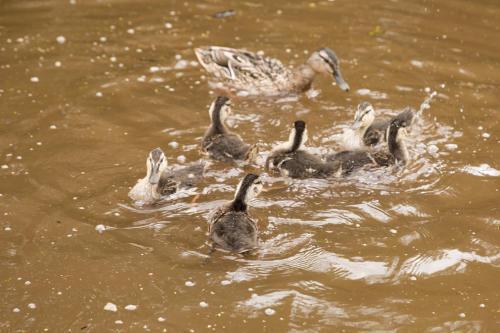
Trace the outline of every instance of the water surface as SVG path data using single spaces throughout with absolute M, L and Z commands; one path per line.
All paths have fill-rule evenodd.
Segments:
M 499 148 L 499 117 L 500 47 L 498 43 L 500 7 L 495 1 L 311 1 L 307 2 L 171 1 L 0 1 L 0 332 L 210 332 L 330 332 L 334 331 L 497 332 L 500 322 Z M 352 90 L 347 94 L 332 86 L 330 78 L 321 78 L 314 83 L 315 96 L 275 100 L 234 100 L 230 126 L 249 142 L 259 142 L 263 158 L 275 142 L 286 139 L 291 123 L 300 117 L 308 122 L 311 148 L 319 152 L 338 150 L 342 132 L 352 120 L 357 103 L 367 100 L 382 114 L 391 116 L 408 105 L 417 108 L 433 91 L 437 93 L 411 133 L 409 147 L 413 162 L 401 173 L 386 169 L 358 173 L 345 180 L 290 181 L 263 175 L 264 180 L 274 188 L 257 199 L 251 212 L 259 221 L 261 248 L 254 256 L 242 257 L 219 253 L 207 256 L 207 214 L 230 197 L 243 172 L 262 170 L 258 166 L 240 167 L 214 163 L 196 193 L 170 199 L 153 208 L 138 208 L 126 197 L 131 186 L 144 174 L 147 151 L 160 145 L 172 164 L 199 159 L 198 143 L 208 123 L 207 106 L 216 95 L 208 87 L 206 74 L 195 61 L 193 47 L 210 44 L 260 50 L 291 65 L 301 64 L 314 49 L 325 46 L 334 49 L 341 59 L 343 73 Z M 212 17 L 213 13 L 233 9 L 236 15 L 220 19 Z M 116 312 L 103 310 L 108 302 L 116 305 Z M 96 232 L 96 225 L 105 225 L 105 232 Z

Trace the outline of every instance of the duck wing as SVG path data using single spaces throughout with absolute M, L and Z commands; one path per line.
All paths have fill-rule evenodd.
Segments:
M 195 53 L 201 65 L 209 72 L 221 79 L 225 79 L 231 81 L 238 81 L 240 86 L 245 87 L 245 85 L 255 85 L 257 81 L 260 88 L 269 87 L 275 88 L 276 83 L 291 77 L 291 73 L 279 60 L 263 56 L 241 49 L 236 49 L 214 46 L 207 46 L 209 47 L 196 48 Z
M 160 178 L 157 190 L 161 197 L 162 196 L 166 196 L 171 195 L 177 192 L 178 190 L 178 185 L 179 185 L 173 173 L 169 172 L 164 172 Z
M 389 166 L 395 164 L 396 161 L 394 157 L 390 152 L 386 151 L 377 151 L 371 153 L 371 156 L 378 166 Z
M 285 170 L 288 176 L 292 178 L 325 178 L 335 172 L 334 164 L 326 163 L 320 158 L 317 156 L 304 151 L 300 150 L 295 152 L 286 154 L 281 154 L 274 157 L 273 164 L 280 170 Z
M 366 151 L 358 150 L 360 151 L 343 151 L 335 154 L 329 155 L 326 158 L 328 162 L 336 162 L 340 164 L 343 176 L 349 174 L 355 170 L 363 167 L 366 165 L 374 164 L 375 162 L 370 153 Z
M 376 120 L 366 131 L 363 137 L 363 142 L 368 146 L 374 146 L 383 141 L 385 141 L 386 133 L 388 127 L 390 123 L 390 121 L 386 119 L 382 120 Z
M 207 163 L 203 161 L 199 161 L 191 164 L 187 166 L 178 168 L 170 171 L 166 174 L 165 178 L 170 179 L 171 181 L 176 183 L 178 188 L 189 188 L 194 187 L 200 182 L 203 177 L 204 173 Z
M 211 138 L 208 142 L 204 143 L 203 149 L 209 153 L 211 157 L 217 160 L 227 161 L 234 160 L 246 160 L 249 152 L 252 147 L 244 142 L 239 135 L 232 133 L 226 133 Z
M 160 178 L 158 186 L 158 191 L 161 196 L 167 196 L 176 193 L 179 189 L 195 187 L 201 180 L 203 177 L 204 171 L 207 165 L 205 162 L 196 162 L 192 164 L 184 167 L 182 167 L 168 170 L 164 172 Z

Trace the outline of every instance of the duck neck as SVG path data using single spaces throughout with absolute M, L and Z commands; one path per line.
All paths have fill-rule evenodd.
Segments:
M 247 193 L 252 183 L 248 182 L 242 181 L 237 190 L 233 201 L 232 202 L 231 207 L 234 211 L 243 212 L 247 211 Z
M 237 194 L 232 202 L 231 206 L 232 210 L 240 212 L 244 212 L 247 211 L 246 194 L 245 192 L 240 190 Z
M 161 198 L 161 194 L 159 192 L 159 188 L 158 184 L 149 184 L 151 193 L 153 198 L 157 200 Z
M 162 197 L 161 196 L 158 190 L 158 184 L 151 184 L 149 181 L 149 176 L 142 180 L 142 185 L 139 190 L 141 198 L 142 201 L 149 202 L 158 200 Z
M 291 143 L 289 146 L 288 152 L 292 153 L 295 152 L 301 148 L 303 139 L 304 132 L 296 132 L 294 138 L 293 136 L 293 141 L 289 142 Z
M 370 126 L 362 126 L 364 127 L 359 127 L 359 128 L 355 130 L 356 134 L 361 138 L 364 138 L 364 134 L 365 135 L 367 131 Z
M 310 89 L 312 83 L 316 75 L 316 73 L 307 63 L 297 67 L 294 71 L 294 79 L 293 79 L 295 91 L 296 90 L 300 92 Z
M 391 153 L 397 162 L 401 162 L 405 164 L 408 159 L 408 152 L 405 144 L 403 138 L 400 137 L 399 132 L 400 128 L 396 127 L 397 126 L 392 125 L 389 130 L 388 141 L 389 152 Z
M 211 130 L 213 134 L 224 134 L 228 132 L 228 131 L 220 116 L 221 109 L 219 108 L 213 111 L 211 122 Z

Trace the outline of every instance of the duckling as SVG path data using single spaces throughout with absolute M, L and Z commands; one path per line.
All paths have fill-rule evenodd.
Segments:
M 248 203 L 252 200 L 260 193 L 263 187 L 262 182 L 257 174 L 247 174 L 239 184 L 236 190 L 234 198 L 231 202 L 220 207 L 215 210 L 209 222 L 209 237 L 212 242 L 214 248 L 218 247 L 231 252 L 240 253 L 244 253 L 255 249 L 258 245 L 258 229 L 257 224 L 248 213 Z
M 332 75 L 341 91 L 349 91 L 349 86 L 345 81 L 340 71 L 339 61 L 334 51 L 328 48 L 322 48 L 312 53 L 305 63 L 292 70 L 282 64 L 279 60 L 259 55 L 245 50 L 214 46 L 195 48 L 195 53 L 200 63 L 209 73 L 214 75 L 222 84 L 221 88 L 228 90 L 245 91 L 251 95 L 277 96 L 304 92 L 309 90 L 316 75 L 321 73 Z
M 201 146 L 202 152 L 206 153 L 213 159 L 227 162 L 237 160 L 252 162 L 257 155 L 258 150 L 256 145 L 250 145 L 243 142 L 240 136 L 228 130 L 225 124 L 225 122 L 231 112 L 231 103 L 229 98 L 225 96 L 218 96 L 209 109 L 209 113 L 211 121 L 211 125 L 207 130 L 202 140 Z
M 336 163 L 341 168 L 336 172 L 344 175 L 348 175 L 353 171 L 366 165 L 375 166 L 388 166 L 396 164 L 404 165 L 409 161 L 409 156 L 404 139 L 406 135 L 406 129 L 411 123 L 412 117 L 409 112 L 404 111 L 390 121 L 388 129 L 388 151 L 369 151 L 365 150 L 343 151 L 326 157 L 327 162 Z
M 282 176 L 287 176 L 293 178 L 323 178 L 333 174 L 338 168 L 338 163 L 326 163 L 319 157 L 303 150 L 304 146 L 308 139 L 308 135 L 305 121 L 299 120 L 294 122 L 294 126 L 290 133 L 288 141 L 275 147 L 269 156 L 266 161 L 266 170 L 272 169 L 280 172 Z
M 410 125 L 414 117 L 414 113 L 408 106 L 404 111 L 390 119 L 375 119 L 375 111 L 372 105 L 367 102 L 363 102 L 358 105 L 353 124 L 351 128 L 355 131 L 355 134 L 359 141 L 362 141 L 362 145 L 370 147 L 376 146 L 378 144 L 383 141 L 387 141 L 387 131 L 391 121 L 396 118 L 403 119 Z
M 191 188 L 196 186 L 203 176 L 204 171 L 207 164 L 202 162 L 197 162 L 184 167 L 167 169 L 168 167 L 167 159 L 163 151 L 159 148 L 155 148 L 150 152 L 146 161 L 147 171 L 146 176 L 138 181 L 128 194 L 131 199 L 142 204 L 152 204 L 164 197 L 172 194 L 182 189 Z

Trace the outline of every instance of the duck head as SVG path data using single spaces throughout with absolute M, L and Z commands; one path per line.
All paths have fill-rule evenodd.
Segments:
M 362 102 L 357 106 L 357 110 L 354 119 L 354 124 L 350 127 L 354 130 L 362 129 L 363 130 L 367 129 L 372 124 L 375 119 L 375 111 L 373 107 L 370 103 L 366 102 Z
M 255 174 L 250 173 L 245 176 L 240 182 L 237 187 L 234 198 L 233 203 L 233 209 L 238 211 L 242 211 L 246 210 L 247 204 L 257 197 L 263 189 L 263 184 L 259 176 Z
M 316 73 L 322 73 L 332 75 L 336 82 L 339 88 L 344 91 L 349 91 L 349 85 L 345 81 L 341 73 L 339 61 L 334 51 L 328 48 L 321 48 L 313 53 L 308 60 L 307 63 Z
M 146 162 L 147 168 L 147 179 L 151 185 L 155 185 L 159 182 L 162 172 L 166 169 L 168 165 L 166 157 L 163 151 L 159 148 L 154 148 L 150 153 L 148 157 Z
M 401 163 L 406 164 L 409 159 L 409 154 L 405 144 L 404 140 L 407 135 L 407 131 L 406 128 L 411 124 L 408 118 L 404 117 L 399 118 L 397 117 L 392 119 L 388 129 L 388 145 L 390 153 L 393 155 L 397 162 Z
M 398 120 L 401 125 L 406 128 L 407 127 L 411 126 L 412 123 L 415 117 L 415 113 L 410 107 L 406 107 L 403 111 L 396 116 L 395 119 Z

